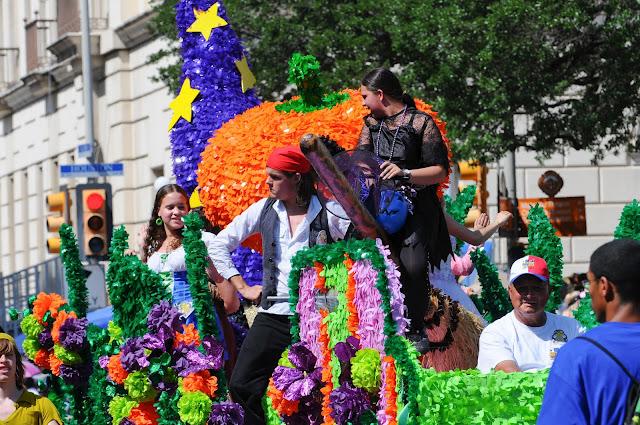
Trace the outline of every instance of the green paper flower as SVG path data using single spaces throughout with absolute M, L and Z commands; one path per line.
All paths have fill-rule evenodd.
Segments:
M 295 366 L 290 362 L 288 358 L 289 348 L 287 348 L 282 354 L 278 362 L 278 366 L 288 367 L 291 368 L 295 368 Z
M 37 339 L 36 339 L 32 337 L 27 337 L 23 342 L 22 346 L 25 354 L 29 359 L 34 359 L 36 354 L 41 347 Z
M 212 405 L 212 401 L 209 396 L 199 391 L 193 392 L 182 392 L 177 405 L 180 418 L 182 421 L 189 425 L 200 425 L 205 424 L 210 414 Z
M 364 389 L 369 392 L 374 392 L 379 388 L 380 382 L 381 368 L 380 353 L 376 350 L 367 348 L 357 351 L 355 356 L 351 360 L 351 369 L 352 379 L 354 386 Z
M 65 365 L 73 365 L 83 363 L 82 357 L 79 353 L 68 350 L 58 344 L 54 344 L 54 352 L 55 356 L 61 360 Z
M 132 409 L 138 405 L 138 403 L 126 397 L 119 396 L 115 396 L 109 404 L 109 413 L 113 420 L 113 425 L 119 425 L 122 420 L 126 418 L 130 415 Z
M 116 342 L 124 340 L 123 339 L 122 329 L 112 321 L 108 322 L 107 330 L 110 338 L 110 342 L 116 341 Z
M 124 387 L 131 399 L 141 402 L 151 400 L 155 398 L 156 392 L 146 374 L 141 371 L 137 371 L 128 375 L 128 376 L 124 381 Z
M 30 315 L 25 316 L 20 324 L 20 328 L 27 337 L 36 338 L 44 330 L 44 326 L 39 323 L 36 318 L 33 314 L 28 314 Z

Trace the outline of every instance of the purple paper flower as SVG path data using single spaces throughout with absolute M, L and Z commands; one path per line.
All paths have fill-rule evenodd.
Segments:
M 207 425 L 240 425 L 244 423 L 244 412 L 240 404 L 229 402 L 220 403 L 214 404 L 208 420 Z
M 299 342 L 291 346 L 288 353 L 288 359 L 295 367 L 304 371 L 310 372 L 315 368 L 317 360 L 316 356 L 304 345 L 304 343 Z
M 139 337 L 135 337 L 127 340 L 121 348 L 121 362 L 124 369 L 128 372 L 134 372 L 150 365 L 150 363 L 146 356 L 143 344 L 143 338 Z
M 134 425 L 136 424 L 127 418 L 123 418 L 119 424 L 120 425 Z
M 335 345 L 334 350 L 336 355 L 340 362 L 344 362 L 349 363 L 352 357 L 354 357 L 357 351 L 361 348 L 359 339 L 353 336 L 349 336 L 344 342 L 339 342 Z
M 168 301 L 164 300 L 152 307 L 147 318 L 147 323 L 151 333 L 157 333 L 160 338 L 165 339 L 172 339 L 176 331 L 180 331 L 182 323 L 180 319 L 180 314 L 178 310 L 172 307 Z
M 47 350 L 52 348 L 54 344 L 51 333 L 51 329 L 49 328 L 45 328 L 38 336 L 38 341 L 42 348 L 47 349 Z
M 314 390 L 320 386 L 322 374 L 322 367 L 315 368 L 317 358 L 303 343 L 299 342 L 290 346 L 288 354 L 288 360 L 296 367 L 292 368 L 283 366 L 276 367 L 273 374 L 274 384 L 276 388 L 284 392 L 284 398 L 292 401 L 299 400 L 304 397 L 311 395 Z
M 332 410 L 331 415 L 338 425 L 350 423 L 356 423 L 356 420 L 367 410 L 371 409 L 371 402 L 366 391 L 360 388 L 356 388 L 347 383 L 345 383 L 331 392 L 330 396 L 330 406 Z
M 66 349 L 72 351 L 80 351 L 85 346 L 86 340 L 86 329 L 88 325 L 88 321 L 86 318 L 78 319 L 70 317 L 60 326 L 59 339 L 62 346 Z
M 163 352 L 167 350 L 167 340 L 163 339 L 159 335 L 151 334 L 145 334 L 142 338 L 142 347 L 149 350 L 154 351 L 159 350 Z
M 321 425 L 324 421 L 321 413 L 322 405 L 322 397 L 319 390 L 314 392 L 311 396 L 305 397 L 300 400 L 298 411 L 290 416 L 283 416 L 282 420 L 287 425 Z
M 89 376 L 91 373 L 91 368 L 90 364 L 83 364 L 72 366 L 61 364 L 59 370 L 59 376 L 68 384 L 80 386 L 85 386 L 88 384 Z
M 98 361 L 100 368 L 104 369 L 106 370 L 111 356 L 105 355 L 99 357 Z
M 182 344 L 175 349 L 172 357 L 173 359 L 173 367 L 180 377 L 184 377 L 192 373 L 196 373 L 204 370 L 217 369 L 216 366 L 221 366 L 218 360 L 213 356 L 200 352 L 197 347 Z
M 204 348 L 207 359 L 213 364 L 213 369 L 217 370 L 222 368 L 224 363 L 224 345 L 213 337 L 209 335 L 210 336 L 205 336 L 202 340 L 202 347 Z

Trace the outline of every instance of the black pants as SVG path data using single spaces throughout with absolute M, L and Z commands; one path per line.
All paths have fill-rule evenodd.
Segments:
M 230 392 L 233 400 L 242 405 L 245 412 L 245 425 L 261 425 L 265 423 L 264 414 L 262 407 L 262 399 L 265 394 L 269 380 L 275 368 L 282 353 L 291 344 L 290 323 L 288 316 L 263 313 L 258 313 L 241 347 L 229 385 Z
M 406 223 L 407 229 L 391 237 L 392 248 L 399 257 L 400 262 L 398 266 L 401 274 L 401 289 L 405 297 L 405 302 L 408 312 L 408 317 L 411 321 L 410 326 L 410 332 L 421 332 L 423 328 L 424 318 L 428 305 L 428 298 L 430 294 L 428 250 L 426 240 L 425 229 L 419 227 L 415 216 L 409 216 Z

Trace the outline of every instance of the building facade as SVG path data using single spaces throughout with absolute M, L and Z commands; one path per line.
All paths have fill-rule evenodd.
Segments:
M 46 195 L 60 190 L 65 184 L 70 190 L 87 179 L 60 179 L 59 168 L 62 164 L 82 164 L 88 161 L 77 156 L 77 146 L 85 142 L 85 110 L 83 96 L 79 0 L 0 0 L 0 274 L 7 275 L 42 262 L 51 257 L 46 248 L 47 233 L 46 224 Z M 151 10 L 147 0 L 89 0 L 90 10 L 95 136 L 98 162 L 124 162 L 124 176 L 107 178 L 113 189 L 113 219 L 115 225 L 125 224 L 132 234 L 149 216 L 153 200 L 153 183 L 158 177 L 172 174 L 167 125 L 171 114 L 168 106 L 172 98 L 163 84 L 151 81 L 157 65 L 148 64 L 148 56 L 162 47 L 162 42 L 154 38 L 149 29 Z

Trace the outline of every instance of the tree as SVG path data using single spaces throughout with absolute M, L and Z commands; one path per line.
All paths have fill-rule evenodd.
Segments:
M 226 5 L 231 23 L 245 41 L 259 82 L 258 93 L 264 100 L 280 99 L 289 93 L 286 62 L 294 51 L 315 55 L 320 60 L 326 84 L 334 89 L 359 85 L 359 79 L 370 67 L 387 66 L 397 72 L 409 92 L 433 104 L 448 123 L 449 136 L 456 141 L 456 156 L 460 159 L 470 158 L 486 162 L 499 158 L 510 149 L 524 147 L 545 156 L 568 147 L 593 151 L 597 160 L 606 151 L 616 151 L 628 145 L 636 123 L 635 113 L 640 103 L 637 77 L 640 73 L 640 4 L 629 0 L 595 1 L 568 0 L 564 2 L 515 0 L 476 1 L 454 0 L 444 1 L 430 0 L 412 3 L 365 0 L 356 2 L 323 0 L 266 2 L 255 0 L 227 0 Z M 513 115 L 517 113 L 527 113 L 533 123 L 526 137 L 513 135 Z

